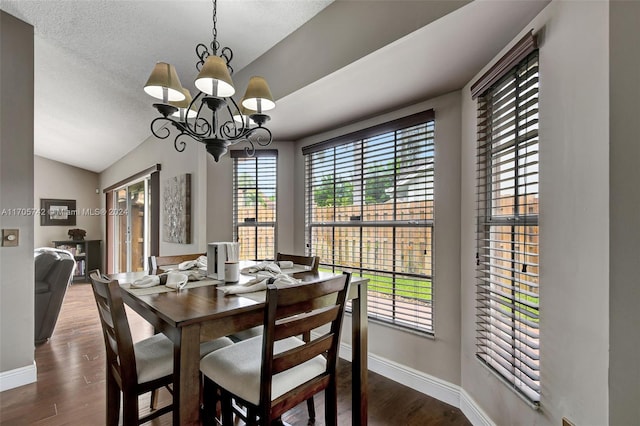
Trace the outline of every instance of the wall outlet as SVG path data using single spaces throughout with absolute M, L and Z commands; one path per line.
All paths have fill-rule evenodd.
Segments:
M 2 247 L 15 247 L 19 245 L 19 229 L 2 229 Z

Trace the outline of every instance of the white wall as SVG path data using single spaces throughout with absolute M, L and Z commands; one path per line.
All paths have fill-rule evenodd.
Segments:
M 304 146 L 432 108 L 435 110 L 435 174 L 434 291 L 435 339 L 406 332 L 370 321 L 369 326 L 369 350 L 371 354 L 420 373 L 430 375 L 455 385 L 460 385 L 460 271 L 459 267 L 460 215 L 460 127 L 461 115 L 460 92 L 454 92 L 443 96 L 361 122 L 302 140 L 297 146 Z M 304 254 L 304 159 L 301 150 L 297 149 L 295 153 L 296 174 L 295 179 L 295 250 Z M 350 330 L 351 318 L 346 316 L 344 330 Z M 346 332 L 341 335 L 344 342 L 350 343 L 350 333 Z
M 640 300 L 640 288 L 638 274 L 640 267 L 640 171 L 640 144 L 638 138 L 638 100 L 640 96 L 640 49 L 637 44 L 640 39 L 640 2 L 610 2 L 610 114 L 610 281 L 610 310 L 609 421 L 611 425 L 630 425 L 638 422 L 640 418 L 640 339 L 640 310 L 637 305 Z
M 474 220 L 475 180 L 476 102 L 471 100 L 469 84 L 463 89 L 461 265 L 462 287 L 462 387 L 497 424 L 560 425 L 563 415 L 578 425 L 604 425 L 608 423 L 609 311 L 609 242 L 608 81 L 608 4 L 604 2 L 574 2 L 556 1 L 545 8 L 522 32 L 543 30 L 540 49 L 540 250 L 540 318 L 542 410 L 534 411 L 475 359 L 475 281 L 474 277 L 475 229 Z M 472 81 L 484 73 L 485 68 Z
M 34 36 L 33 27 L 0 10 L 0 85 L 2 92 L 0 103 L 0 209 L 33 209 L 33 198 L 34 166 L 33 162 L 34 118 L 33 112 L 34 92 L 33 56 Z M 34 263 L 33 259 L 34 239 L 33 216 L 2 214 L 0 218 L 0 229 L 19 229 L 19 247 L 0 247 L 0 391 L 5 389 L 36 381 L 34 359 Z
M 202 252 L 206 251 L 207 197 L 206 158 L 207 154 L 204 145 L 196 142 L 188 142 L 184 152 L 177 152 L 174 148 L 173 139 L 160 140 L 150 135 L 148 139 L 120 160 L 105 170 L 100 174 L 100 196 L 104 207 L 105 197 L 102 190 L 144 170 L 156 164 L 161 164 L 160 179 L 160 197 L 162 197 L 166 180 L 185 173 L 191 173 L 191 244 L 180 244 L 165 242 L 162 227 L 164 217 L 163 213 L 162 204 L 160 204 L 160 244 L 159 255 L 170 255 Z M 103 222 L 103 231 L 105 226 Z
M 69 240 L 68 229 L 77 228 L 83 229 L 88 232 L 84 239 L 93 239 L 104 240 L 102 229 L 104 217 L 82 213 L 87 209 L 98 209 L 101 205 L 101 195 L 95 192 L 99 187 L 99 174 L 38 156 L 34 156 L 34 198 L 33 203 L 36 208 L 40 208 L 40 199 L 44 198 L 63 199 L 71 199 L 76 200 L 76 226 L 40 226 L 40 216 L 34 217 L 34 247 L 52 246 L 52 240 Z

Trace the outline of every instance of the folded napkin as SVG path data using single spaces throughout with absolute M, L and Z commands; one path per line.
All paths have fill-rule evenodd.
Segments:
M 207 257 L 205 256 L 200 256 L 195 260 L 187 261 L 183 262 L 178 265 L 178 270 L 183 271 L 195 268 L 204 268 L 206 271 L 207 265 Z
M 188 281 L 188 275 L 183 273 L 179 273 L 169 272 L 166 277 L 166 285 L 167 287 L 179 290 L 183 288 L 187 285 Z
M 161 281 L 160 282 L 160 277 L 156 275 L 153 275 L 149 276 L 145 276 L 142 278 L 134 281 L 130 286 L 132 288 L 145 288 L 160 285 Z
M 294 263 L 291 261 L 277 261 L 276 264 L 278 264 L 281 269 L 291 269 L 294 267 Z
M 280 273 L 273 276 L 259 275 L 254 279 L 246 283 L 242 284 L 227 286 L 217 286 L 218 289 L 227 295 L 248 293 L 266 290 L 267 284 L 272 283 L 278 286 L 288 286 L 297 284 L 301 281 L 284 274 Z
M 269 262 L 265 261 L 255 265 L 244 268 L 241 270 L 241 274 L 255 274 L 263 271 L 268 272 L 274 274 L 281 274 L 281 269 L 277 264 L 273 262 Z
M 180 271 L 180 273 L 187 275 L 188 279 L 188 281 L 198 281 L 208 279 L 206 270 L 198 269 L 194 269 L 190 270 Z

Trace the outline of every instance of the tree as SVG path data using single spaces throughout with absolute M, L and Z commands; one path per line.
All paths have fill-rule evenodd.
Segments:
M 390 199 L 390 195 L 385 190 L 393 186 L 394 181 L 393 170 L 393 166 L 392 162 L 387 163 L 387 164 L 374 167 L 371 171 L 372 172 L 370 176 L 365 179 L 365 204 L 372 204 L 383 203 Z
M 314 196 L 315 202 L 319 207 L 336 206 L 343 206 L 353 204 L 353 185 L 349 182 L 343 182 L 339 180 L 335 180 L 333 175 L 326 175 L 322 177 L 321 183 L 314 191 Z

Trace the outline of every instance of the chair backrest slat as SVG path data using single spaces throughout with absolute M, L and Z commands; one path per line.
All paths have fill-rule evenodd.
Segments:
M 150 256 L 148 259 L 148 267 L 150 271 L 151 271 L 163 266 L 176 265 L 186 261 L 196 260 L 201 256 L 206 256 L 206 253 L 196 253 L 194 254 L 189 254 L 166 256 Z
M 339 307 L 335 306 L 318 309 L 313 312 L 304 313 L 292 318 L 290 316 L 286 321 L 278 323 L 275 330 L 274 340 L 278 341 L 293 336 L 300 335 L 306 331 L 315 329 L 334 320 L 340 312 Z
M 281 353 L 274 355 L 272 375 L 280 373 L 307 361 L 330 350 L 334 337 L 333 333 L 329 333 L 302 346 L 297 347 Z
M 323 305 L 325 306 L 335 304 L 335 295 L 342 290 L 344 284 L 342 276 L 337 276 L 329 279 L 307 282 L 302 284 L 279 289 L 277 306 L 279 311 L 283 311 L 285 307 L 297 304 L 303 304 L 319 306 Z M 300 313 L 305 311 L 306 307 L 294 307 L 294 309 L 300 309 Z
M 317 256 L 307 256 L 295 255 L 289 254 L 277 253 L 276 257 L 276 261 L 290 261 L 294 263 L 299 265 L 308 266 L 310 271 L 317 272 L 318 270 L 320 258 Z

